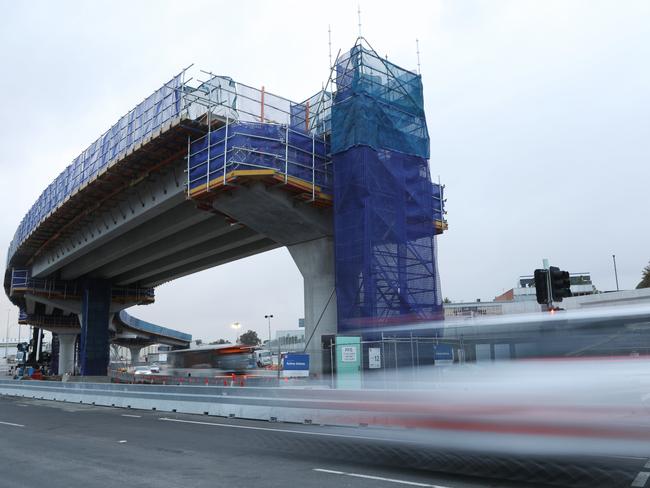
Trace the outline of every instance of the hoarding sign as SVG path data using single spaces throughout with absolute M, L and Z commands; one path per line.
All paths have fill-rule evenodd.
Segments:
M 287 354 L 283 360 L 283 366 L 282 377 L 300 377 L 309 376 L 309 354 Z
M 381 368 L 381 348 L 369 348 L 368 351 L 369 369 L 376 369 Z
M 439 365 L 452 364 L 454 360 L 454 355 L 453 346 L 450 344 L 435 344 L 434 347 L 434 362 Z
M 357 362 L 357 346 L 341 346 L 341 362 Z

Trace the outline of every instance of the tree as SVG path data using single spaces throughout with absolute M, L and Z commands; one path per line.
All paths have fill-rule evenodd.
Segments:
M 230 341 L 223 339 L 219 339 L 217 340 L 209 343 L 212 345 L 217 345 L 226 344 L 230 343 Z
M 445 297 L 443 301 L 444 304 L 449 304 L 453 302 L 447 297 Z
M 239 342 L 243 345 L 256 346 L 260 344 L 261 342 L 256 332 L 252 330 L 248 330 L 248 331 L 242 334 L 239 338 Z
M 650 288 L 650 263 L 643 269 L 642 274 L 642 279 L 640 283 L 636 286 L 637 289 L 646 288 Z

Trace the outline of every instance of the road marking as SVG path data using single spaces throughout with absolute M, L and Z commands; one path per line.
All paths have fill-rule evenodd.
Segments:
M 650 460 L 648 460 L 644 466 L 644 468 L 650 468 Z
M 127 440 L 121 440 L 119 441 L 117 442 L 119 443 L 127 443 Z
M 650 472 L 645 472 L 641 471 L 643 472 L 639 472 L 633 481 L 630 487 L 641 488 L 645 487 L 647 481 L 650 476 Z
M 5 422 L 0 421 L 0 424 L 5 425 L 17 427 L 25 427 L 24 425 L 15 423 Z
M 141 418 L 141 415 L 122 414 L 121 416 L 123 417 L 136 418 Z
M 244 425 L 238 425 L 221 423 L 209 422 L 186 420 L 161 417 L 159 420 L 163 421 L 194 424 L 228 428 L 251 430 L 265 431 L 296 434 L 331 437 L 357 439 L 378 441 L 401 442 L 401 441 L 393 439 L 376 437 L 362 436 L 306 431 L 286 429 L 250 426 Z
M 396 479 L 377 476 L 373 475 L 369 475 L 324 469 L 318 468 L 314 468 L 313 471 L 325 473 L 352 477 L 359 478 L 368 479 L 412 486 L 422 487 L 429 488 L 449 488 L 444 486 L 418 482 Z

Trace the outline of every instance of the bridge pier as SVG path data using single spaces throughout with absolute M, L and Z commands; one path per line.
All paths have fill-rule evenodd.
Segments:
M 141 350 L 142 350 L 142 346 L 129 346 L 128 348 L 130 352 L 131 358 L 131 363 L 135 365 L 139 362 L 139 358 Z
M 111 285 L 109 281 L 88 279 L 83 282 L 81 325 L 81 337 L 79 357 L 81 376 L 107 376 L 110 358 L 109 333 L 109 326 L 111 318 Z
M 58 374 L 62 375 L 66 373 L 74 373 L 74 352 L 77 334 L 64 334 L 58 333 L 59 345 L 59 351 Z
M 309 341 L 306 352 L 310 354 L 310 376 L 318 376 L 331 373 L 323 370 L 323 349 L 321 339 L 321 335 L 335 335 L 337 331 L 337 309 L 335 287 L 334 242 L 333 237 L 324 237 L 287 247 L 303 277 L 304 285 L 305 333 L 305 340 Z

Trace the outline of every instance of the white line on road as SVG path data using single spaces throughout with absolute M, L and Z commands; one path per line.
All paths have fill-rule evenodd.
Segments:
M 17 427 L 25 427 L 24 425 L 15 423 L 5 422 L 0 421 L 0 424 L 5 425 Z
M 124 414 L 121 414 L 122 417 L 137 418 L 141 418 L 141 415 Z
M 650 472 L 645 472 L 641 471 L 643 472 L 639 472 L 633 481 L 630 487 L 641 488 L 645 487 L 647 481 L 650 476 Z
M 449 488 L 444 486 L 418 482 L 396 479 L 364 474 L 354 473 L 332 470 L 318 468 L 314 468 L 313 471 L 331 474 L 374 480 L 406 485 L 413 486 L 429 488 Z
M 650 468 L 650 460 L 648 460 L 644 466 L 644 468 Z
M 341 434 L 295 430 L 287 429 L 249 426 L 219 423 L 186 420 L 161 417 L 159 420 L 163 421 L 185 423 L 218 427 L 252 430 L 286 433 L 307 435 L 331 437 L 370 440 L 381 441 L 400 442 L 399 440 L 384 438 Z
M 127 440 L 119 440 L 118 443 L 127 443 Z

